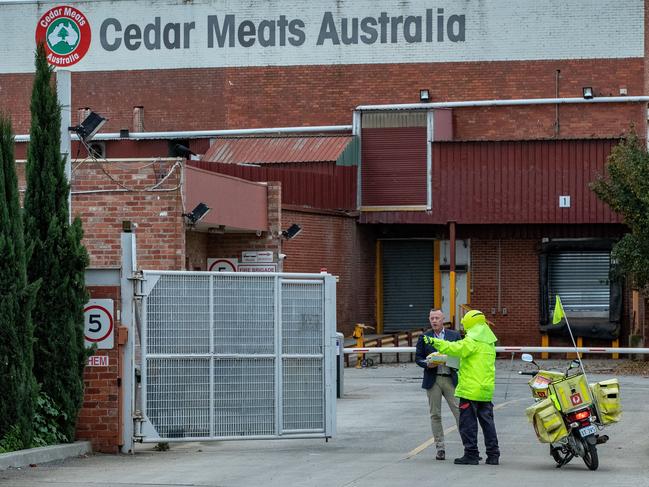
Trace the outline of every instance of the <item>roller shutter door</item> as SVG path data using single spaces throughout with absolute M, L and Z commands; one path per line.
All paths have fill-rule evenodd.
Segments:
M 565 251 L 549 254 L 549 284 L 550 292 L 548 297 L 553 306 L 555 294 L 560 296 L 565 310 L 574 316 L 593 317 L 608 317 L 610 302 L 610 283 L 609 279 L 610 261 L 610 252 L 591 252 Z
M 383 251 L 383 314 L 384 332 L 389 333 L 420 328 L 428 326 L 428 313 L 434 302 L 433 284 L 434 280 L 433 260 L 434 254 L 432 241 L 384 241 L 382 245 Z

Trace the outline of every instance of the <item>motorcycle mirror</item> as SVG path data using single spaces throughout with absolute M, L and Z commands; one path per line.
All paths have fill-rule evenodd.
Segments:
M 527 353 L 523 353 L 521 356 L 521 360 L 525 362 L 531 363 L 534 362 L 533 356 L 532 355 Z
M 571 361 L 570 366 L 569 368 L 573 368 L 581 366 L 579 360 L 575 359 Z

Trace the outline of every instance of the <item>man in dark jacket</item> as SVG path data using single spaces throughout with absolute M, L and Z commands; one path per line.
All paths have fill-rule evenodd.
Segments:
M 416 363 L 424 369 L 422 387 L 427 391 L 432 433 L 436 443 L 436 460 L 445 460 L 444 431 L 441 420 L 442 395 L 444 397 L 455 418 L 457 424 L 459 420 L 459 412 L 457 402 L 454 393 L 458 380 L 456 371 L 449 367 L 432 363 L 427 360 L 428 355 L 438 350 L 432 345 L 432 338 L 438 338 L 450 341 L 456 341 L 461 339 L 460 334 L 456 331 L 444 328 L 444 315 L 441 310 L 433 309 L 429 311 L 429 319 L 431 330 L 419 337 L 416 348 Z

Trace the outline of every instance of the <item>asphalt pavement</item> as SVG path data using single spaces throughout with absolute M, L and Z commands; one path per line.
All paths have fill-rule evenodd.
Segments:
M 496 393 L 494 398 L 496 423 L 502 453 L 500 465 L 459 466 L 453 464 L 452 459 L 462 454 L 462 446 L 450 412 L 444 405 L 443 421 L 446 429 L 447 461 L 436 461 L 427 412 L 426 395 L 420 387 L 422 370 L 413 363 L 384 365 L 369 368 L 345 370 L 345 395 L 337 404 L 337 436 L 327 442 L 321 439 L 305 440 L 231 441 L 171 444 L 170 451 L 155 451 L 152 445 L 139 445 L 135 455 L 95 455 L 22 469 L 0 471 L 0 485 L 15 487 L 134 487 L 207 486 L 215 487 L 254 486 L 302 486 L 381 487 L 407 485 L 500 487 L 504 485 L 523 486 L 567 486 L 595 483 L 599 486 L 649 486 L 649 375 L 619 375 L 624 412 L 622 422 L 607 428 L 610 442 L 599 446 L 600 466 L 594 473 L 588 470 L 580 458 L 559 469 L 555 468 L 547 445 L 539 444 L 523 410 L 532 402 L 526 378 L 515 373 L 524 363 L 499 360 Z M 594 361 L 586 364 L 590 382 L 610 378 L 611 361 Z M 562 367 L 567 361 L 556 361 Z

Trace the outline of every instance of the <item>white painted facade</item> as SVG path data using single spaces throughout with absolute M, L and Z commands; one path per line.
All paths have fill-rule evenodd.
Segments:
M 413 0 L 398 2 L 391 0 L 310 0 L 306 1 L 164 0 L 97 0 L 80 2 L 0 2 L 0 17 L 4 20 L 0 35 L 3 50 L 0 73 L 32 72 L 35 31 L 39 18 L 52 7 L 70 4 L 87 16 L 92 34 L 90 49 L 83 59 L 68 69 L 75 71 L 264 66 L 457 62 L 563 59 L 639 58 L 644 56 L 644 0 Z

